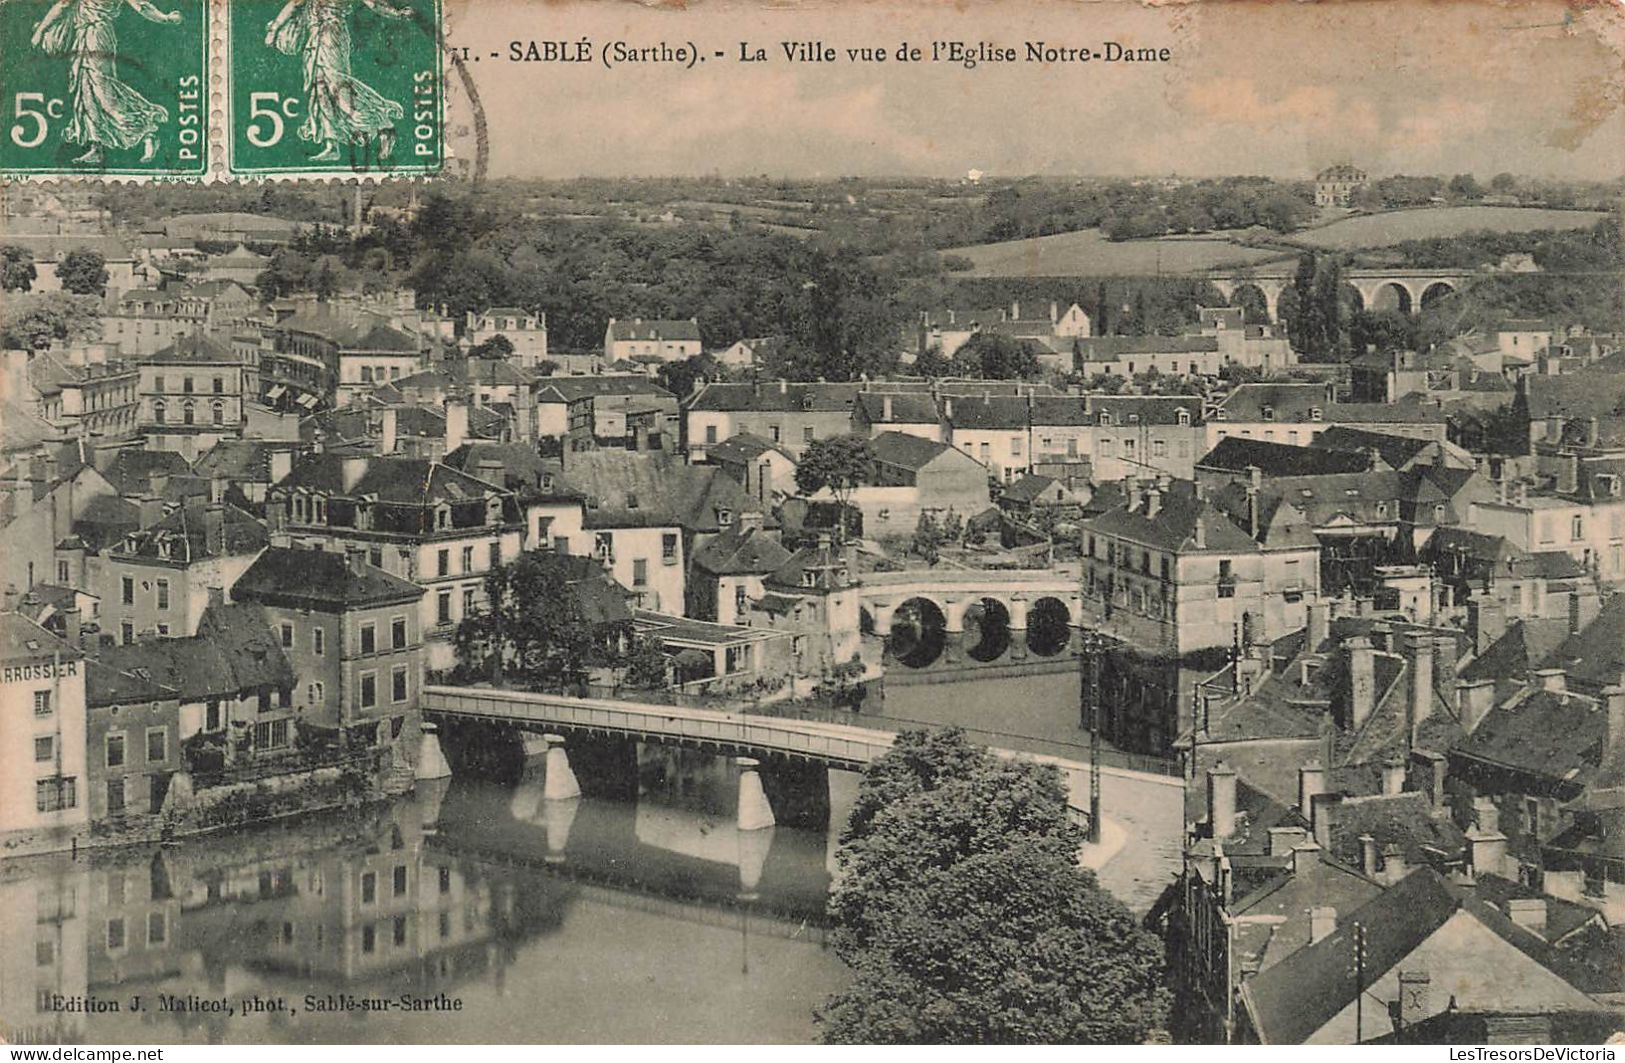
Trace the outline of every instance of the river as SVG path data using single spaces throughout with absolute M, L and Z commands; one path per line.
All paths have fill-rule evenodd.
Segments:
M 618 796 L 585 796 L 565 802 L 543 800 L 539 763 L 515 787 L 472 779 L 423 784 L 410 796 L 357 811 L 313 816 L 172 844 L 0 862 L 0 1034 L 13 1041 L 322 1043 L 329 1042 L 783 1043 L 816 1041 L 815 1008 L 846 983 L 846 968 L 824 942 L 823 909 L 833 867 L 834 839 L 856 788 L 857 776 L 836 771 L 807 814 L 762 831 L 734 828 L 737 771 L 729 760 L 640 745 L 633 782 Z M 973 724 L 994 704 L 1011 728 L 1058 734 L 1075 725 L 1077 677 L 1062 674 L 892 688 L 889 710 L 901 717 Z M 217 1001 L 230 1011 L 162 1010 L 165 995 L 207 1008 Z M 117 1011 L 86 1012 L 86 1000 L 118 1004 Z M 402 998 L 427 1010 L 402 1010 Z

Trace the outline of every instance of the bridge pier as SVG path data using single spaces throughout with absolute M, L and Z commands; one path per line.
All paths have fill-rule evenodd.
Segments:
M 775 833 L 774 827 L 770 825 L 761 829 L 747 830 L 741 829 L 737 832 L 738 842 L 738 876 L 739 888 L 737 899 L 743 901 L 754 901 L 760 898 L 759 886 Z
M 452 773 L 441 746 L 439 738 L 439 729 L 437 724 L 425 721 L 421 725 L 421 734 L 414 774 L 417 781 L 437 780 L 449 777 Z
M 1027 633 L 1029 601 L 1023 596 L 1017 595 L 1011 597 L 1006 604 L 1009 614 L 1010 645 L 1007 652 L 1010 659 L 1016 661 L 1025 660 L 1028 655 Z
M 565 741 L 563 736 L 555 734 L 545 734 L 544 739 L 547 745 L 543 794 L 544 800 L 550 802 L 570 800 L 580 796 L 581 788 L 569 762 L 568 755 L 564 747 Z
M 576 817 L 580 803 L 577 799 L 547 800 L 542 802 L 542 820 L 547 842 L 546 864 L 564 864 L 570 832 Z
M 756 831 L 776 826 L 776 819 L 764 789 L 759 771 L 760 761 L 751 757 L 737 757 L 736 763 L 740 770 L 738 782 L 738 802 L 736 816 L 736 828 L 742 832 Z

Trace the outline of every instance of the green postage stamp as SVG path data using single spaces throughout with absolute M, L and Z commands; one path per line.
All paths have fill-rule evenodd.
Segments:
M 209 168 L 209 0 L 0 0 L 0 97 L 5 131 L 0 136 L 0 175 L 205 177 Z
M 113 176 L 129 179 L 227 179 L 437 175 L 446 163 L 441 0 L 0 0 L 0 178 Z
M 230 172 L 233 176 L 434 174 L 442 168 L 444 99 L 441 56 L 441 12 L 439 0 L 230 0 L 226 113 Z

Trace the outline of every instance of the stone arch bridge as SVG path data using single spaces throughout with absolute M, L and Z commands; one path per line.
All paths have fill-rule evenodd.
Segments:
M 1367 309 L 1396 309 L 1406 313 L 1413 313 L 1446 295 L 1461 290 L 1480 276 L 1470 270 L 1396 269 L 1348 269 L 1343 272 L 1345 286 L 1358 298 L 1360 306 Z M 1280 321 L 1280 296 L 1292 285 L 1296 271 L 1295 263 L 1212 273 L 1209 280 L 1227 300 L 1235 301 L 1239 293 L 1250 289 L 1263 299 L 1271 322 Z
M 881 637 L 904 664 L 920 668 L 942 655 L 952 659 L 962 651 L 983 663 L 1004 656 L 1020 659 L 1035 651 L 1039 656 L 1057 656 L 1071 648 L 1084 611 L 1080 583 L 1077 575 L 1053 571 L 937 569 L 866 573 L 858 592 L 865 633 Z M 913 643 L 940 638 L 941 646 L 933 651 L 918 650 Z M 894 645 L 908 637 L 909 649 Z M 975 631 L 967 637 L 967 621 Z M 912 633 L 901 630 L 910 625 Z

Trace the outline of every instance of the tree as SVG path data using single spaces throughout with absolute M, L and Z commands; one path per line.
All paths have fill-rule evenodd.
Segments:
M 942 528 L 930 513 L 922 510 L 916 525 L 912 547 L 913 552 L 922 558 L 930 565 L 935 566 L 940 558 L 940 547 L 943 537 Z
M 1300 354 L 1317 353 L 1324 349 L 1326 332 L 1320 305 L 1313 296 L 1317 270 L 1316 256 L 1311 252 L 1300 256 L 1290 291 L 1291 299 L 1283 298 L 1280 308 L 1291 345 Z
M 505 360 L 513 355 L 514 347 L 511 340 L 503 334 L 499 333 L 469 349 L 469 357 L 476 358 Z
M 624 682 L 631 688 L 652 690 L 665 688 L 668 681 L 669 662 L 659 642 L 651 639 L 637 638 L 624 658 Z
M 60 292 L 22 294 L 11 296 L 0 306 L 0 344 L 11 349 L 42 349 L 57 341 L 73 344 L 93 342 L 101 336 L 99 302 L 93 297 L 72 295 Z
M 484 609 L 462 619 L 454 634 L 458 674 L 465 679 L 509 680 L 534 689 L 554 689 L 584 684 L 592 667 L 619 662 L 621 645 L 627 635 L 623 625 L 593 625 L 585 616 L 576 593 L 569 586 L 563 557 L 536 549 L 489 571 L 484 582 L 486 601 Z
M 937 379 L 951 375 L 955 371 L 952 360 L 943 356 L 940 346 L 933 345 L 917 356 L 913 366 L 914 374 L 929 379 Z
M 811 495 L 827 488 L 835 500 L 839 510 L 839 534 L 842 541 L 846 538 L 848 501 L 856 488 L 872 479 L 876 457 L 872 442 L 867 438 L 854 433 L 812 441 L 804 450 L 796 470 L 796 483 L 801 492 Z
M 1034 344 L 1008 335 L 979 332 L 970 337 L 958 348 L 952 360 L 953 371 L 960 376 L 993 380 L 1017 380 L 1036 379 L 1043 371 L 1038 361 Z
M 38 277 L 31 250 L 14 245 L 2 245 L 0 249 L 0 291 L 30 291 L 33 281 Z
M 710 355 L 704 353 L 684 359 L 663 363 L 656 368 L 656 376 L 662 387 L 681 399 L 691 394 L 699 381 L 711 382 L 724 378 L 725 374 L 722 366 Z
M 1447 193 L 1452 200 L 1461 201 L 1468 201 L 1480 199 L 1483 195 L 1483 189 L 1472 174 L 1458 174 L 1451 178 L 1447 186 Z
M 1083 832 L 1071 822 L 1060 775 L 1053 767 L 1003 760 L 968 742 L 961 731 L 900 733 L 891 750 L 868 767 L 837 857 L 843 872 L 830 896 L 834 948 L 855 972 L 851 984 L 833 997 L 819 1016 L 826 1043 L 1141 1043 L 1166 1017 L 1160 943 L 1075 860 Z
M 110 276 L 105 268 L 106 260 L 102 253 L 86 248 L 76 248 L 66 253 L 57 267 L 57 277 L 63 290 L 73 294 L 102 296 Z
M 1493 192 L 1504 195 L 1514 192 L 1517 187 L 1517 178 L 1509 172 L 1501 172 L 1493 176 L 1490 183 L 1490 187 Z
M 338 276 L 331 263 L 324 259 L 315 272 L 311 280 L 311 287 L 318 300 L 327 301 L 338 291 Z

